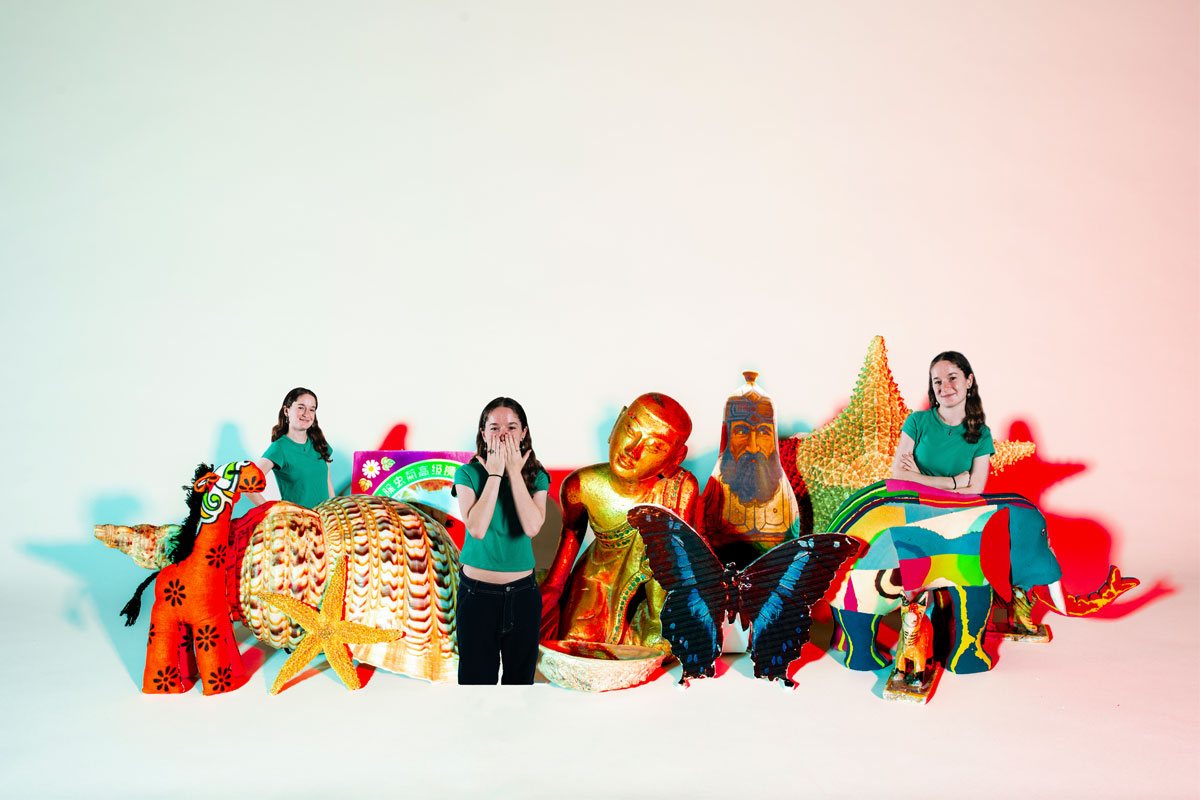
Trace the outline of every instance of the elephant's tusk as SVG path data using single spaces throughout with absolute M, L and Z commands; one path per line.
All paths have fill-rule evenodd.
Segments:
M 1061 580 L 1057 580 L 1047 586 L 1050 596 L 1053 601 L 1053 605 L 1062 615 L 1068 615 Z

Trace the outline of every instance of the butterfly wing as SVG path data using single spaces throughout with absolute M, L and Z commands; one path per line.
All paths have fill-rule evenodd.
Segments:
M 709 547 L 693 528 L 672 512 L 660 506 L 643 504 L 632 507 L 627 516 L 629 522 L 640 532 L 655 579 L 666 589 L 666 599 L 660 615 L 663 635 L 671 644 L 673 654 L 681 661 L 684 679 L 714 676 L 716 659 L 721 651 L 721 620 L 728 609 L 728 591 L 724 581 L 722 565 Z
M 800 655 L 801 649 L 809 639 L 812 622 L 811 607 L 825 596 L 843 563 L 857 556 L 861 543 L 856 538 L 842 534 L 821 533 L 790 540 L 779 545 L 758 558 L 740 574 L 740 610 L 743 619 L 751 623 L 750 647 L 756 676 L 774 679 L 786 678 L 787 667 Z

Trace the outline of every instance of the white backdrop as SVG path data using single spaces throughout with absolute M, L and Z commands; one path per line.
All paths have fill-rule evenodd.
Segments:
M 94 522 L 168 522 L 183 515 L 179 487 L 198 460 L 260 455 L 283 392 L 297 384 L 319 392 L 321 422 L 337 452 L 335 477 L 348 478 L 350 452 L 375 447 L 394 422 L 407 422 L 412 448 L 469 449 L 479 408 L 499 393 L 524 402 L 542 462 L 562 468 L 600 461 L 614 412 L 642 391 L 661 390 L 679 399 L 694 417 L 693 454 L 716 451 L 722 402 L 754 368 L 792 431 L 825 423 L 848 399 L 872 335 L 885 335 L 895 376 L 909 405 L 920 408 L 928 359 L 943 348 L 965 351 L 976 367 L 991 426 L 1002 437 L 1015 419 L 1031 423 L 1043 458 L 1084 463 L 1086 470 L 1052 490 L 1057 511 L 1098 520 L 1114 537 L 1113 557 L 1129 574 L 1186 588 L 1200 567 L 1192 475 L 1197 429 L 1200 206 L 1197 6 L 1194 2 L 822 3 L 416 3 L 94 4 L 5 4 L 0 36 L 0 257 L 3 291 L 6 526 L 0 544 L 0 597 L 33 619 L 18 640 L 48 662 L 129 674 L 96 682 L 116 706 L 136 700 L 141 664 L 108 620 L 143 573 L 90 539 Z M 1183 653 L 1196 656 L 1194 593 L 1168 599 L 1187 622 Z M 1196 744 L 1198 692 L 1184 687 L 1183 740 Z M 13 729 L 4 736 L 6 760 L 43 752 Z M 5 665 L 5 695 L 16 695 L 29 666 Z

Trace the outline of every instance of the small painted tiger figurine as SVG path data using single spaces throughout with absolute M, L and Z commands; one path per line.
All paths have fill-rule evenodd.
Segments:
M 923 683 L 927 680 L 932 658 L 933 636 L 932 624 L 926 616 L 926 607 L 917 597 L 905 602 L 902 613 L 901 635 L 894 661 L 896 672 L 903 675 L 906 681 Z

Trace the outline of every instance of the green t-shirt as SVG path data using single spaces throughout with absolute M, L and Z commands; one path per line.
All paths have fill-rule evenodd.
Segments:
M 965 425 L 949 426 L 940 417 L 935 409 L 913 412 L 906 420 L 902 429 L 915 442 L 914 457 L 920 472 L 924 475 L 950 477 L 971 470 L 975 457 L 993 454 L 995 450 L 991 432 L 985 424 L 981 429 L 979 440 L 973 444 L 967 442 L 964 437 Z
M 276 464 L 275 472 L 282 499 L 310 509 L 329 498 L 328 477 L 328 463 L 321 458 L 310 439 L 301 446 L 285 435 L 272 442 L 262 456 Z
M 522 530 L 516 509 L 508 476 L 504 475 L 501 479 L 496 503 L 488 529 L 482 539 L 477 539 L 467 532 L 459 563 L 482 569 L 514 572 L 534 569 L 535 563 L 531 540 Z M 488 478 L 487 469 L 475 459 L 455 470 L 454 485 L 469 487 L 478 499 Z M 543 469 L 536 475 L 533 493 L 549 490 L 550 475 Z

